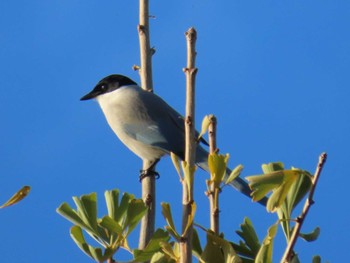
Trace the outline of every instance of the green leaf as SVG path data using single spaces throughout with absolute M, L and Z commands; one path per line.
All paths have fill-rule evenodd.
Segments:
M 314 257 L 313 255 L 312 262 L 313 263 L 321 263 L 321 257 L 319 255 L 315 255 Z
M 271 162 L 273 163 L 263 164 L 262 167 L 263 173 L 266 174 L 272 173 L 277 171 L 281 171 L 284 170 L 284 164 L 281 162 Z
M 101 262 L 102 262 L 106 260 L 108 258 L 104 259 L 103 257 L 102 250 L 101 248 L 92 248 L 91 251 L 90 250 L 92 257 L 96 260 L 94 261 Z
M 172 259 L 176 261 L 177 262 L 179 258 L 180 257 L 176 254 L 178 254 L 173 248 L 170 243 L 166 242 L 160 242 L 160 245 L 163 252 Z
M 170 204 L 168 203 L 163 202 L 161 203 L 162 209 L 162 213 L 168 224 L 172 229 L 176 230 L 173 220 L 171 211 Z
M 205 116 L 204 117 L 202 121 L 201 130 L 201 131 L 198 137 L 198 141 L 200 140 L 207 131 L 211 122 L 211 117 L 212 119 L 213 115 L 207 115 Z
M 107 207 L 108 213 L 108 214 L 113 220 L 118 221 L 118 215 L 119 199 L 119 190 L 115 189 L 116 190 L 106 191 L 105 192 L 105 199 Z
M 113 255 L 114 251 L 114 250 L 109 248 L 105 249 L 105 251 L 103 255 L 102 252 L 101 248 L 95 248 L 90 245 L 86 243 L 82 230 L 79 226 L 73 226 L 70 231 L 71 236 L 74 241 L 77 245 L 84 253 L 98 262 L 102 262 L 105 261 Z
M 127 237 L 137 225 L 140 221 L 147 211 L 147 207 L 144 203 L 142 199 L 134 199 L 130 201 L 125 222 L 126 225 L 128 225 L 128 230 L 126 236 Z
M 172 152 L 170 152 L 171 159 L 176 170 L 180 178 L 183 178 L 181 171 L 179 157 L 175 154 Z
M 195 256 L 199 259 L 203 251 L 201 246 L 199 236 L 197 231 L 194 227 L 193 229 L 192 240 L 192 248 L 194 256 Z
M 203 252 L 200 259 L 202 262 L 211 263 L 218 263 L 231 262 L 238 263 L 242 262 L 240 258 L 238 256 L 229 242 L 214 233 L 208 230 L 207 235 L 207 243 Z
M 188 165 L 186 161 L 183 161 L 182 164 L 182 168 L 184 173 L 184 177 L 186 184 L 186 185 L 188 189 L 188 196 L 192 196 L 192 187 L 194 180 L 194 174 L 197 168 L 196 166 L 192 166 Z
M 208 234 L 213 236 L 211 238 L 213 242 L 218 245 L 221 249 L 223 253 L 224 258 L 224 262 L 241 263 L 242 261 L 238 256 L 231 245 L 228 241 L 213 233 L 209 232 Z
M 181 258 L 180 257 L 180 243 L 178 242 L 174 242 L 176 243 L 171 242 L 172 245 L 173 243 L 173 251 L 177 259 Z
M 272 191 L 272 194 L 268 200 L 266 208 L 270 212 L 275 212 L 277 208 L 281 206 L 285 200 L 288 193 L 291 187 L 296 180 L 300 174 L 300 171 L 294 170 L 284 170 L 262 175 L 245 177 L 250 182 L 250 186 L 253 191 L 252 194 L 254 201 L 258 201 L 262 199 L 268 192 Z M 266 167 L 265 170 L 269 170 Z
M 252 253 L 246 245 L 245 245 L 241 240 L 239 244 L 238 244 L 231 242 L 230 243 L 236 252 L 241 258 L 244 263 L 254 263 L 255 255 L 252 255 Z
M 188 216 L 187 223 L 185 228 L 182 234 L 182 236 L 186 236 L 188 231 L 190 227 L 191 226 L 192 226 L 195 215 L 196 209 L 196 204 L 197 203 L 193 202 L 189 205 L 191 206 L 191 210 L 189 215 Z
M 242 170 L 243 170 L 243 164 L 242 166 L 241 164 L 237 166 L 233 169 L 228 177 L 225 182 L 226 185 L 231 183 L 233 181 L 240 175 Z
M 31 188 L 29 187 L 31 186 L 24 186 L 18 191 L 7 201 L 1 206 L 0 207 L 0 208 L 4 208 L 15 204 L 19 202 L 26 197 L 29 193 Z
M 251 221 L 248 217 L 244 217 L 244 222 L 240 225 L 241 229 L 241 231 L 236 231 L 237 234 L 242 238 L 245 243 L 245 244 L 249 249 L 251 251 L 250 255 L 254 257 L 256 256 L 261 246 L 255 230 L 253 225 Z
M 288 202 L 286 202 L 278 209 L 277 210 L 277 214 L 280 221 L 281 226 L 283 231 L 286 238 L 287 243 L 289 242 L 291 235 L 291 223 L 290 219 L 291 217 L 291 213 L 287 212 L 289 211 L 286 204 Z
M 72 238 L 79 248 L 85 253 L 89 256 L 92 257 L 92 255 L 90 251 L 92 248 L 91 246 L 86 243 L 82 230 L 80 227 L 75 225 L 76 226 L 71 227 L 70 232 Z
M 270 263 L 272 262 L 273 242 L 277 232 L 278 227 L 278 223 L 273 224 L 268 230 L 268 233 L 264 240 L 260 249 L 255 260 L 255 263 Z
M 253 198 L 253 201 L 258 201 L 265 197 L 266 195 L 274 189 L 278 187 L 283 181 L 283 172 L 281 171 L 279 172 L 275 172 L 268 174 L 250 176 L 246 177 L 249 183 L 250 188 L 253 190 L 252 194 L 251 194 Z
M 297 180 L 300 175 L 300 171 L 292 170 L 284 170 L 283 173 L 283 182 L 275 189 L 274 190 L 267 203 L 267 211 L 271 212 L 275 212 L 277 208 L 281 206 L 286 199 L 287 195 L 289 192 L 293 183 Z
M 97 223 L 96 219 L 96 215 L 93 215 L 94 212 L 96 212 L 96 208 L 97 207 L 93 208 L 94 205 L 91 203 L 95 203 L 95 207 L 96 205 L 96 193 L 92 193 L 90 194 L 81 196 L 80 198 L 74 196 L 73 199 L 77 207 L 77 212 L 79 216 L 87 227 L 87 229 L 96 234 L 97 234 L 96 227 Z
M 99 225 L 107 230 L 111 233 L 117 234 L 118 235 L 122 235 L 123 230 L 121 226 L 118 223 L 118 222 L 113 219 L 109 216 L 104 216 L 100 222 Z
M 79 226 L 85 230 L 86 230 L 88 234 L 103 246 L 107 246 L 109 239 L 108 234 L 98 225 L 97 218 L 97 198 L 95 193 L 87 195 L 82 195 L 80 198 L 76 197 L 72 197 L 77 207 L 77 211 L 73 210 L 67 203 L 63 203 L 57 210 L 57 212 L 70 221 L 74 224 Z
M 77 212 L 70 207 L 69 204 L 65 203 L 62 203 L 57 209 L 56 211 L 62 216 L 74 224 L 86 229 L 93 231 L 80 217 Z
M 292 184 L 289 190 L 285 201 L 282 206 L 277 209 L 277 213 L 285 236 L 288 243 L 291 237 L 291 233 L 290 218 L 292 218 L 292 214 L 293 210 L 296 206 L 309 191 L 311 186 L 311 174 L 306 171 L 301 170 L 296 168 L 292 168 L 292 170 L 297 172 L 298 176 Z
M 224 263 L 224 257 L 221 248 L 215 244 L 209 235 L 207 235 L 207 242 L 200 259 L 205 262 L 210 263 Z
M 298 235 L 306 241 L 309 242 L 315 241 L 319 236 L 320 232 L 320 228 L 318 227 L 316 227 L 312 232 L 304 234 L 305 233 L 301 233 Z
M 215 188 L 218 188 L 223 180 L 226 174 L 227 163 L 229 158 L 229 154 L 223 155 L 224 154 L 210 153 L 208 159 L 208 163 L 211 176 L 211 181 L 215 183 L 214 184 Z
M 240 225 L 241 229 L 241 230 L 235 232 L 244 240 L 239 242 L 239 244 L 234 243 L 230 243 L 236 252 L 241 258 L 244 263 L 253 263 L 255 258 L 258 253 L 261 246 L 256 233 L 254 229 L 253 225 L 249 218 L 245 217 L 244 222 Z
M 96 193 L 93 193 L 89 195 L 83 195 L 81 196 L 81 200 L 83 204 L 87 217 L 87 218 L 93 229 L 97 229 L 97 197 Z
M 173 263 L 177 262 L 175 260 L 171 260 L 168 256 L 161 252 L 156 252 L 152 257 L 150 263 Z
M 125 230 L 127 226 L 125 222 L 125 216 L 127 212 L 129 206 L 129 202 L 135 198 L 134 195 L 127 193 L 123 193 L 123 195 L 116 213 L 116 217 L 115 219 L 123 228 L 123 230 Z
M 161 229 L 157 229 L 155 233 L 153 235 L 146 247 L 142 250 L 135 249 L 133 252 L 134 257 L 133 262 L 144 262 L 150 260 L 156 252 L 160 250 L 160 243 L 163 242 L 168 242 L 170 239 L 169 233 Z
M 298 205 L 298 204 L 310 190 L 312 183 L 312 176 L 309 172 L 295 168 L 292 168 L 292 170 L 298 171 L 299 176 L 298 177 L 295 182 L 292 186 L 288 194 L 287 200 L 288 204 L 287 204 L 290 211 L 290 213 L 292 209 Z
M 161 203 L 162 209 L 162 213 L 168 225 L 164 227 L 167 229 L 167 230 L 175 239 L 180 240 L 181 236 L 177 233 L 172 216 L 170 205 L 171 204 L 163 202 Z
M 294 255 L 291 260 L 290 263 L 300 263 L 300 261 L 297 254 L 294 254 Z

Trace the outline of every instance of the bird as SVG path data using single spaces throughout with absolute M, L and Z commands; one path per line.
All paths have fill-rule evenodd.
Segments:
M 183 160 L 185 152 L 185 130 L 184 117 L 174 109 L 160 97 L 153 93 L 143 89 L 133 80 L 123 75 L 117 74 L 112 74 L 100 80 L 92 90 L 80 99 L 82 101 L 96 99 L 110 127 L 116 135 L 126 147 L 143 160 L 151 164 L 152 168 L 163 156 L 173 153 Z M 195 161 L 196 165 L 206 171 L 209 171 L 208 162 L 208 151 L 198 142 L 196 149 L 196 157 Z M 230 184 L 240 192 L 249 197 L 252 192 L 247 183 L 242 178 L 238 177 Z M 206 144 L 205 140 L 201 139 L 200 142 Z M 228 168 L 227 173 L 231 171 Z M 264 204 L 265 200 L 260 202 Z

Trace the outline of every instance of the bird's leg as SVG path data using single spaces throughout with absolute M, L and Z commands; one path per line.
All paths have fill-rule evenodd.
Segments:
M 141 170 L 140 171 L 139 181 L 141 182 L 144 178 L 149 176 L 153 176 L 157 179 L 159 179 L 160 176 L 159 173 L 154 170 L 154 169 L 156 165 L 159 161 L 161 159 L 156 159 L 147 169 Z

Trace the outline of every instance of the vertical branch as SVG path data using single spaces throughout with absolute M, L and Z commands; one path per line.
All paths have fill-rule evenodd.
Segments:
M 142 184 L 142 198 L 148 208 L 147 212 L 142 219 L 141 224 L 139 240 L 139 249 L 145 248 L 152 236 L 154 232 L 155 224 L 155 211 L 156 189 L 155 176 L 148 176 L 143 178 L 141 182 Z M 143 167 L 144 170 L 149 168 L 151 164 L 144 162 Z
M 212 181 L 209 188 L 210 214 L 210 229 L 217 234 L 219 234 L 219 197 L 220 189 L 216 187 L 216 185 Z M 208 130 L 209 138 L 209 140 L 210 154 L 214 154 L 217 152 L 216 135 L 217 120 L 215 116 L 211 115 L 210 116 L 210 122 Z M 213 176 L 210 177 L 213 178 Z
M 319 158 L 319 160 L 315 173 L 313 177 L 312 183 L 308 198 L 305 202 L 301 215 L 297 217 L 297 220 L 290 240 L 281 261 L 281 263 L 289 262 L 293 259 L 294 254 L 293 250 L 300 232 L 303 223 L 311 206 L 314 202 L 313 197 L 316 186 L 320 175 L 327 158 L 327 154 L 326 153 L 322 153 Z
M 209 125 L 208 129 L 210 153 L 212 154 L 217 152 L 216 134 L 217 122 L 217 120 L 215 116 L 214 115 L 210 115 L 209 118 Z
M 184 70 L 186 77 L 186 108 L 185 131 L 186 146 L 185 149 L 185 161 L 189 168 L 195 167 L 195 154 L 196 150 L 195 129 L 195 77 L 197 72 L 197 68 L 195 68 L 195 62 L 196 54 L 195 47 L 197 35 L 195 28 L 191 28 L 186 32 L 187 48 L 187 66 Z M 193 227 L 192 222 L 189 221 L 194 212 L 192 211 L 194 202 L 193 195 L 193 187 L 194 189 L 193 180 L 193 173 L 190 173 L 188 177 L 183 180 L 183 194 L 182 231 L 183 235 L 180 244 L 180 263 L 192 263 L 192 237 Z
M 139 69 L 141 81 L 141 87 L 148 91 L 153 92 L 152 67 L 152 54 L 150 46 L 149 12 L 149 0 L 140 0 L 140 6 L 139 15 L 140 25 L 139 23 L 138 28 L 140 47 L 140 56 L 141 64 Z M 147 206 L 148 210 L 141 222 L 140 234 L 139 241 L 139 248 L 142 249 L 146 246 L 154 232 L 155 218 L 155 202 L 156 198 L 155 191 L 155 176 L 147 176 L 141 181 L 142 185 L 142 198 Z M 143 164 L 143 170 L 149 169 L 152 165 L 151 163 L 144 161 Z
M 140 60 L 141 64 L 139 69 L 141 81 L 141 87 L 148 91 L 153 91 L 152 67 L 152 54 L 150 44 L 150 39 L 149 16 L 149 0 L 140 0 L 140 6 L 139 15 L 140 25 L 139 23 L 138 28 L 140 47 Z
M 185 130 L 186 142 L 185 159 L 188 164 L 194 165 L 195 161 L 195 152 L 196 146 L 195 139 L 195 128 L 194 124 L 195 114 L 195 77 L 197 72 L 197 68 L 195 68 L 195 64 L 196 54 L 195 47 L 197 36 L 197 31 L 193 28 L 191 28 L 185 33 L 186 37 L 188 54 L 187 52 L 187 66 L 184 70 L 186 77 L 186 111 Z

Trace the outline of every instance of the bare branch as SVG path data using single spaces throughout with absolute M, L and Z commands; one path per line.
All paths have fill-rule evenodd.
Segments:
M 186 164 L 190 167 L 194 167 L 195 163 L 196 140 L 195 137 L 195 78 L 197 71 L 195 67 L 195 62 L 196 54 L 195 47 L 197 35 L 195 28 L 191 28 L 186 32 L 187 46 L 187 66 L 184 70 L 186 77 L 186 108 L 185 131 L 186 144 L 185 157 Z M 180 263 L 192 263 L 192 239 L 193 225 L 191 224 L 189 228 L 187 228 L 189 219 L 192 212 L 192 205 L 194 201 L 193 196 L 193 178 L 183 180 L 183 202 L 182 225 L 182 231 L 183 235 L 180 244 Z M 189 229 L 186 232 L 185 229 Z
M 140 6 L 139 15 L 140 25 L 139 23 L 138 28 L 140 47 L 140 54 L 141 64 L 139 69 L 141 80 L 141 87 L 148 91 L 153 91 L 152 67 L 152 51 L 150 45 L 150 39 L 149 16 L 149 0 L 140 0 Z
M 313 197 L 316 186 L 320 175 L 327 158 L 327 154 L 326 153 L 322 153 L 319 158 L 319 160 L 315 173 L 313 177 L 312 183 L 308 198 L 305 202 L 302 212 L 300 216 L 298 216 L 293 232 L 290 240 L 284 254 L 282 258 L 281 263 L 287 263 L 291 261 L 294 255 L 294 251 L 293 250 L 300 232 L 301 230 L 302 225 L 307 215 L 310 208 L 314 203 Z
M 139 13 L 140 25 L 139 23 L 138 28 L 140 47 L 140 55 L 141 65 L 139 69 L 140 76 L 141 80 L 141 87 L 148 91 L 153 92 L 152 67 L 152 51 L 150 45 L 149 11 L 149 0 L 140 0 L 140 8 Z M 147 176 L 142 181 L 142 197 L 148 208 L 148 210 L 141 222 L 140 234 L 139 241 L 139 248 L 141 249 L 145 248 L 154 232 L 155 222 L 156 185 L 154 176 Z M 143 162 L 143 171 L 151 168 L 152 164 L 148 162 Z
M 219 205 L 219 197 L 220 189 L 216 187 L 214 183 L 211 183 L 209 189 L 210 192 L 208 196 L 209 197 L 210 205 L 210 229 L 217 234 L 219 233 L 219 212 L 220 214 Z M 210 122 L 208 130 L 209 140 L 210 154 L 213 154 L 217 152 L 216 135 L 217 120 L 215 116 L 214 115 L 210 115 Z

